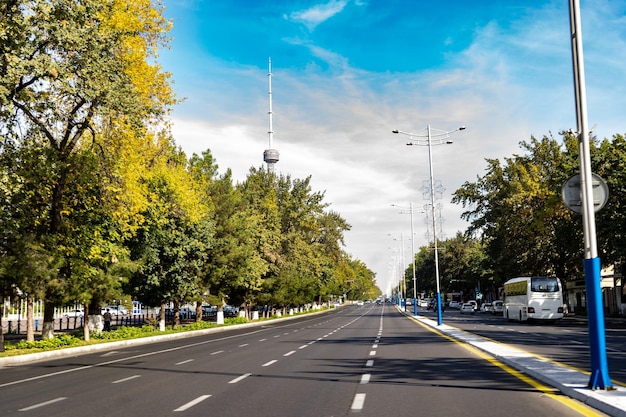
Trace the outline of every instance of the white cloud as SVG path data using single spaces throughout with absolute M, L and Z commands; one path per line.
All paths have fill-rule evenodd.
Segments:
M 353 226 L 346 235 L 347 250 L 376 273 L 379 286 L 385 290 L 392 277 L 390 246 L 397 246 L 388 235 L 410 232 L 410 219 L 389 206 L 393 203 L 421 207 L 426 203 L 420 190 L 429 175 L 427 149 L 404 146 L 405 138 L 391 134 L 392 129 L 420 132 L 429 124 L 438 129 L 452 130 L 466 124 L 468 129 L 454 134 L 454 145 L 433 148 L 434 174 L 447 190 L 442 197 L 445 236 L 450 237 L 468 226 L 460 217 L 464 208 L 450 204 L 451 194 L 466 181 L 472 182 L 484 174 L 485 158 L 504 158 L 520 152 L 518 142 L 575 126 L 575 116 L 567 15 L 559 16 L 542 11 L 516 23 L 513 32 L 508 32 L 495 22 L 476 30 L 474 41 L 464 52 L 450 58 L 445 67 L 417 73 L 370 73 L 347 66 L 347 58 L 307 41 L 298 41 L 331 65 L 330 71 L 322 71 L 313 66 L 297 73 L 281 69 L 279 61 L 275 61 L 273 85 L 274 144 L 281 157 L 276 169 L 295 178 L 311 176 L 313 190 L 326 192 L 326 201 Z M 210 149 L 221 169 L 231 168 L 236 181 L 244 180 L 250 167 L 263 166 L 263 150 L 267 148 L 266 78 L 264 69 L 246 68 L 230 80 L 226 75 L 232 71 L 232 63 L 225 63 L 229 71 L 218 72 L 220 88 L 194 98 L 194 106 L 208 109 L 203 120 L 183 119 L 175 109 L 174 134 L 177 142 L 188 153 Z M 624 65 L 607 55 L 602 59 L 590 59 L 611 48 L 601 39 L 612 39 L 611 46 L 625 43 L 621 28 L 605 26 L 586 33 L 590 47 L 586 54 L 590 125 L 598 122 L 598 134 L 602 137 L 625 131 L 623 122 L 624 96 Z M 333 1 L 290 15 L 290 19 L 303 23 L 312 29 L 343 10 L 347 1 Z M 415 216 L 416 248 L 427 244 L 424 214 Z M 591 15 L 592 21 L 603 21 L 597 15 Z M 563 38 L 556 36 L 560 26 Z
M 310 31 L 314 30 L 318 25 L 331 18 L 342 11 L 347 4 L 347 0 L 332 0 L 324 4 L 319 4 L 305 10 L 290 13 L 287 19 L 304 24 Z

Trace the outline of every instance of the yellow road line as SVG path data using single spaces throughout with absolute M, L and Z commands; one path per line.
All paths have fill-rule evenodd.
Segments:
M 600 417 L 605 415 L 583 404 L 564 395 L 557 388 L 549 387 L 530 377 L 516 370 L 496 359 L 492 356 L 477 348 L 465 342 L 459 340 L 419 321 L 410 316 L 406 316 L 412 320 L 430 331 L 455 343 L 474 354 L 496 366 L 543 393 L 548 397 L 559 402 L 582 415 L 588 417 Z

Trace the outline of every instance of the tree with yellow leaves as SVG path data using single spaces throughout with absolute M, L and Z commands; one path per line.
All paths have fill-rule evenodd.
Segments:
M 151 0 L 7 0 L 0 5 L 0 130 L 2 151 L 23 149 L 35 142 L 44 145 L 32 164 L 42 164 L 33 171 L 46 172 L 45 187 L 37 197 L 43 206 L 41 216 L 20 218 L 21 230 L 30 229 L 29 245 L 39 248 L 56 262 L 55 284 L 45 287 L 44 338 L 53 335 L 53 314 L 55 305 L 66 301 L 67 281 L 75 288 L 77 273 L 82 281 L 93 283 L 77 290 L 76 299 L 88 305 L 99 297 L 98 277 L 114 263 L 118 248 L 114 241 L 134 226 L 120 226 L 119 220 L 126 219 L 127 225 L 135 221 L 122 209 L 106 214 L 108 225 L 99 224 L 105 211 L 98 205 L 112 203 L 117 207 L 141 206 L 141 202 L 129 204 L 129 194 L 121 191 L 122 181 L 115 171 L 115 162 L 111 158 L 124 150 L 115 149 L 126 136 L 153 142 L 163 128 L 162 118 L 175 100 L 166 74 L 155 61 L 157 49 L 166 43 L 170 24 L 162 15 L 162 5 Z M 2 173 L 14 179 L 11 164 L 5 164 Z M 34 178 L 18 178 L 18 182 L 40 180 Z M 95 227 L 79 227 L 86 222 Z

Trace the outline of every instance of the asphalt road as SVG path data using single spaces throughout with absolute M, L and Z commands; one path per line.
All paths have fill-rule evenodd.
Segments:
M 364 306 L 350 306 L 319 315 L 253 328 L 127 348 L 0 369 L 0 416 L 179 416 L 342 416 L 358 414 L 362 416 L 398 415 L 471 416 L 547 417 L 581 415 L 577 403 L 550 392 L 544 392 L 464 346 L 430 330 L 402 315 L 391 305 L 379 306 L 368 304 Z M 588 409 L 582 409 L 583 415 L 595 415 Z
M 588 326 L 587 319 L 567 317 L 555 323 L 528 323 L 510 322 L 501 316 L 494 316 L 490 314 L 478 313 L 472 315 L 460 314 L 459 310 L 447 309 L 443 314 L 443 322 L 448 325 L 504 343 L 584 371 L 591 370 L 589 347 Z M 626 385 L 626 320 L 608 318 L 605 323 L 606 335 L 607 358 L 610 376 L 613 382 L 622 385 Z M 431 311 L 420 309 L 418 313 L 436 320 L 436 314 Z

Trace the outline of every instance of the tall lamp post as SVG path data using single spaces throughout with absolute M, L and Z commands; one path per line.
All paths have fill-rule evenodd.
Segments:
M 427 125 L 427 135 L 422 134 L 412 133 L 396 130 L 391 131 L 396 134 L 402 134 L 408 136 L 410 141 L 407 145 L 426 145 L 428 148 L 428 152 L 430 173 L 431 201 L 433 236 L 435 269 L 436 289 L 437 321 L 438 325 L 442 325 L 442 311 L 440 289 L 439 264 L 438 261 L 438 249 L 436 229 L 435 194 L 432 155 L 432 145 L 447 144 L 453 143 L 448 139 L 452 133 L 465 129 L 467 127 L 463 126 L 451 131 L 445 131 L 436 129 L 432 129 L 430 125 Z M 421 138 L 426 138 L 426 144 Z
M 398 273 L 400 278 L 403 289 L 403 295 L 404 311 L 406 312 L 407 307 L 406 304 L 406 285 L 404 273 L 403 269 L 405 264 L 404 247 L 404 235 L 405 234 L 401 233 L 401 239 L 400 237 L 401 245 L 401 261 L 400 265 L 398 269 Z M 396 238 L 394 238 L 392 234 L 389 234 L 393 240 L 399 240 Z M 402 302 L 401 305 L 402 307 Z
M 594 199 L 591 163 L 588 134 L 586 93 L 582 37 L 579 0 L 569 0 L 570 20 L 570 30 L 573 66 L 578 137 L 581 180 L 581 194 L 585 253 L 584 266 L 589 315 L 588 319 L 591 361 L 591 374 L 588 386 L 592 389 L 598 389 L 614 390 L 609 374 L 608 363 L 606 352 L 606 340 L 604 322 L 604 313 L 602 305 L 601 274 L 601 263 L 598 255 L 594 208 Z
M 417 297 L 417 286 L 415 264 L 415 251 L 414 244 L 415 238 L 413 216 L 413 205 L 410 201 L 408 210 L 409 210 L 411 222 L 411 245 L 413 277 L 413 298 L 414 316 L 418 316 Z M 408 208 L 393 204 L 391 205 L 404 210 Z

